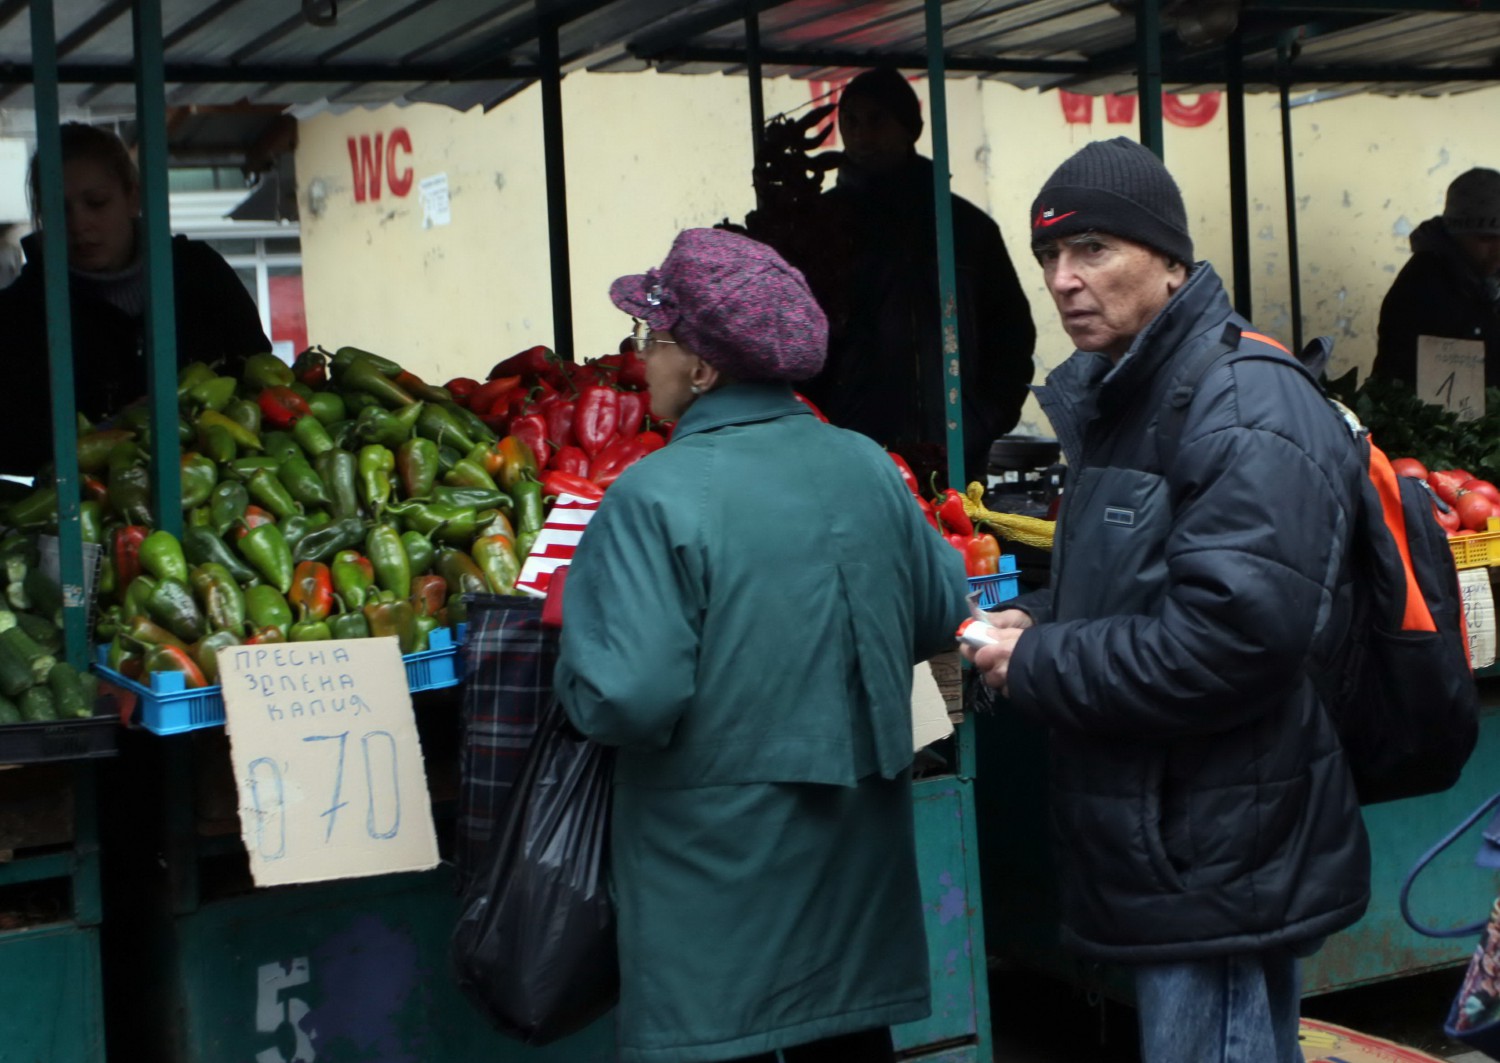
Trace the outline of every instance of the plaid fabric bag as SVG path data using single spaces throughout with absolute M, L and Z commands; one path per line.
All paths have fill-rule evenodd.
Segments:
M 1500 803 L 1500 792 L 1482 804 L 1451 832 L 1421 857 L 1406 877 L 1400 892 L 1400 908 L 1404 919 L 1417 933 L 1436 938 L 1455 938 L 1480 933 L 1480 939 L 1470 960 L 1463 982 L 1450 1007 L 1444 1026 L 1445 1035 L 1492 1056 L 1500 1056 L 1500 898 L 1496 899 L 1490 910 L 1488 920 L 1450 929 L 1431 928 L 1420 923 L 1410 913 L 1409 894 L 1418 875 L 1445 849 Z M 1496 823 L 1485 830 L 1485 845 L 1494 846 Z M 1479 864 L 1491 867 L 1482 849 Z
M 464 730 L 461 754 L 461 779 L 455 841 L 455 859 L 459 892 L 464 892 L 485 863 L 485 855 L 544 712 L 552 697 L 553 671 L 559 650 L 557 629 L 542 626 L 543 600 L 524 597 L 472 594 L 465 597 L 468 608 L 468 637 L 465 647 Z

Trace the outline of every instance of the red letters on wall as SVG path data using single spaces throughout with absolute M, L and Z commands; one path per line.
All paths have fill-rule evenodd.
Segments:
M 1220 105 L 1221 92 L 1200 93 L 1194 102 L 1188 103 L 1181 96 L 1163 92 L 1162 97 L 1163 118 L 1168 122 L 1181 127 L 1194 128 L 1204 126 L 1216 116 Z M 1059 99 L 1065 121 L 1070 124 L 1089 124 L 1093 121 L 1094 97 L 1059 89 Z M 1136 97 L 1111 94 L 1102 96 L 1106 122 L 1113 124 L 1128 124 L 1135 121 Z
M 408 166 L 398 172 L 397 151 L 404 151 L 408 157 L 413 151 L 410 136 L 405 127 L 397 127 L 388 134 L 375 133 L 373 139 L 368 135 L 347 138 L 347 147 L 351 164 L 355 202 L 377 201 L 381 198 L 382 178 L 393 196 L 403 197 L 409 194 L 414 180 L 412 167 Z

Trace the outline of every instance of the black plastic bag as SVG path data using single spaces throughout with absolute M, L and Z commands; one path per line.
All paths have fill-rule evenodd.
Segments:
M 452 943 L 452 958 L 459 987 L 496 1028 L 531 1045 L 543 1045 L 581 1029 L 609 1010 L 617 1000 L 619 980 L 614 913 L 608 890 L 608 845 L 613 767 L 613 751 L 576 734 L 555 698 L 546 710 L 508 802 L 487 863 L 467 892 Z

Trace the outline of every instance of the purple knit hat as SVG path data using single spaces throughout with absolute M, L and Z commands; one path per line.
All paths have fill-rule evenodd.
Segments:
M 700 228 L 681 231 L 662 265 L 643 274 L 620 277 L 611 284 L 610 297 L 615 306 L 658 331 L 670 330 L 689 350 L 736 380 L 805 380 L 823 367 L 827 349 L 827 321 L 801 273 L 761 242 L 724 230 Z

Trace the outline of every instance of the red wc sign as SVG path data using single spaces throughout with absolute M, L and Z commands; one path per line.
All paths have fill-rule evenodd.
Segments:
M 355 202 L 378 201 L 382 194 L 382 180 L 392 196 L 403 197 L 409 194 L 414 180 L 412 168 L 397 158 L 398 151 L 409 157 L 413 150 L 409 132 L 403 127 L 396 127 L 388 134 L 378 133 L 347 138 L 347 145 L 352 171 Z

